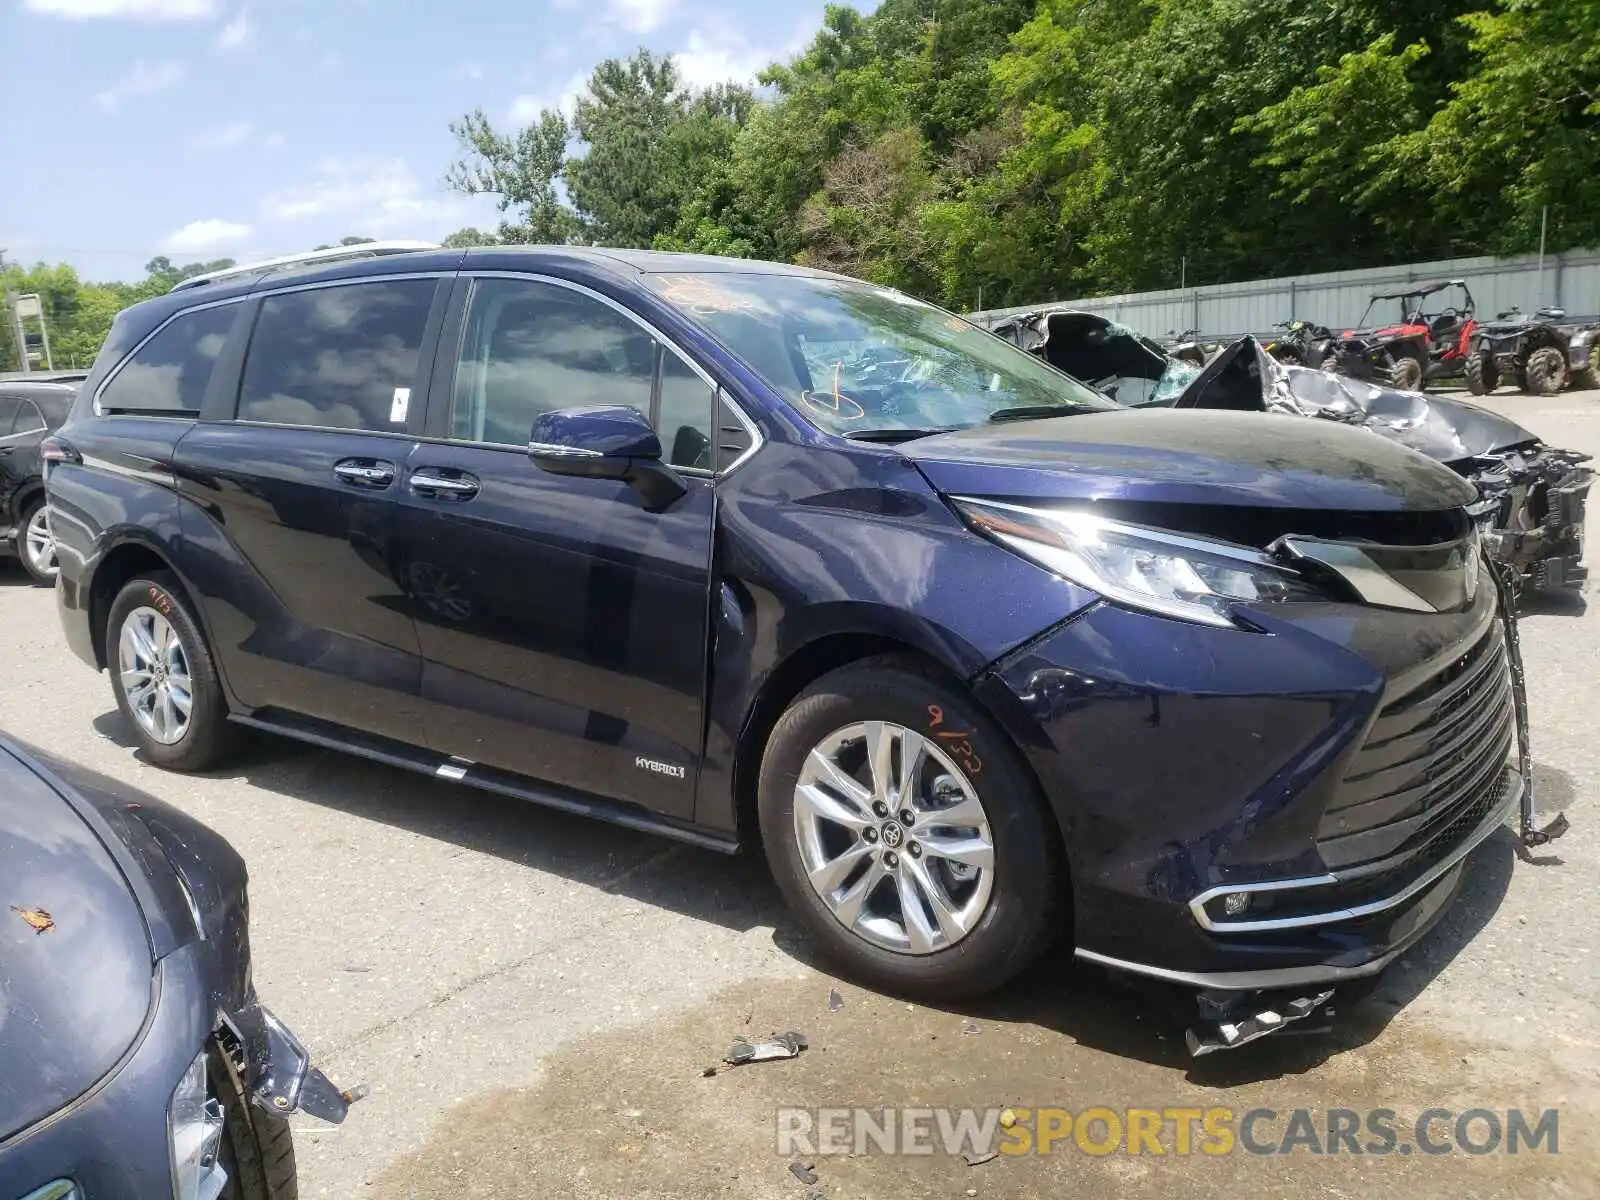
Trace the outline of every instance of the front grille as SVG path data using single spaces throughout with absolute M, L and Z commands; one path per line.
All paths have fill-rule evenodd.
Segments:
M 1445 856 L 1491 807 L 1513 739 L 1513 705 L 1504 640 L 1498 622 L 1463 655 L 1419 687 L 1383 707 L 1318 828 L 1318 848 L 1328 868 L 1345 880 L 1419 870 Z

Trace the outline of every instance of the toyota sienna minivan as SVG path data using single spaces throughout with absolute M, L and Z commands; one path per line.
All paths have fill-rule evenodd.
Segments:
M 62 620 L 76 653 L 109 678 L 148 759 L 187 772 L 221 764 L 245 726 L 726 851 L 760 845 L 799 921 L 854 975 L 899 994 L 944 999 L 993 989 L 1044 953 L 1064 954 L 1220 994 L 1321 997 L 1323 986 L 1377 972 L 1437 919 L 1459 885 L 1464 858 L 1517 804 L 1511 692 L 1497 597 L 1464 508 L 1475 491 L 1449 470 L 1370 433 L 1251 413 L 1126 410 L 962 319 L 892 290 L 799 267 L 609 249 L 523 248 L 405 252 L 233 271 L 122 312 L 69 419 L 47 448 Z

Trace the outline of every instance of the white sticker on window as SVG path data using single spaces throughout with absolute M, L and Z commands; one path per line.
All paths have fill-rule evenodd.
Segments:
M 410 396 L 410 389 L 406 387 L 395 387 L 393 394 L 390 419 L 391 423 L 401 423 L 406 422 Z

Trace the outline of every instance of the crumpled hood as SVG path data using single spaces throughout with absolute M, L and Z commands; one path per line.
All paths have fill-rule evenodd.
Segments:
M 1253 337 L 1245 336 L 1218 354 L 1176 400 L 1173 407 L 1277 412 L 1324 419 L 1364 428 L 1447 465 L 1537 442 L 1537 435 L 1503 416 L 1464 401 L 1420 392 L 1402 391 L 1311 368 L 1283 364 L 1268 356 Z
M 150 1002 L 153 958 L 145 921 L 121 871 L 91 827 L 38 775 L 0 747 L 0 1141 L 62 1108 L 107 1074 L 139 1036 Z
M 1442 510 L 1466 504 L 1476 496 L 1475 489 L 1448 470 L 1386 440 L 1332 423 L 1309 438 L 1303 422 L 1265 418 L 1258 412 L 1189 412 L 1149 408 L 988 425 L 919 439 L 899 447 L 946 494 L 1089 501 L 1107 500 L 1373 512 Z

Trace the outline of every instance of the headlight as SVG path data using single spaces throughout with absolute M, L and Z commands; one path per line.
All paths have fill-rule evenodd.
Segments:
M 959 499 L 955 506 L 979 531 L 1058 575 L 1126 606 L 1181 619 L 1219 626 L 1235 626 L 1233 603 L 1262 604 L 1328 600 L 1332 597 L 1262 552 L 1232 544 L 1129 525 L 1082 512 L 1045 510 L 991 501 Z
M 203 1049 L 180 1080 L 169 1105 L 168 1122 L 175 1200 L 217 1200 L 228 1176 L 216 1161 L 223 1131 L 223 1116 L 220 1102 L 208 1096 L 206 1055 Z
M 20 1198 L 20 1200 L 82 1200 L 82 1194 L 72 1182 L 67 1180 L 58 1180 L 42 1187 Z

